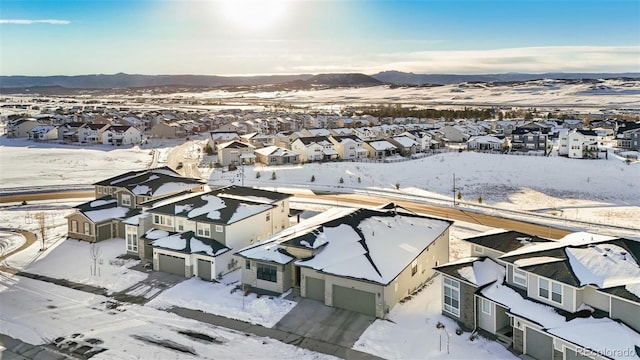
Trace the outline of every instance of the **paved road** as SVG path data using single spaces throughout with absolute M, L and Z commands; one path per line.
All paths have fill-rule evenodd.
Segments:
M 399 205 L 416 212 L 446 219 L 462 221 L 479 224 L 486 226 L 518 231 L 547 238 L 558 239 L 570 233 L 571 231 L 528 222 L 472 212 L 457 208 L 442 207 L 407 201 L 393 201 Z M 320 199 L 330 202 L 340 203 L 341 205 L 350 204 L 354 206 L 375 206 L 385 204 L 392 200 L 385 198 L 358 194 L 308 195 L 295 194 L 296 197 Z M 10 195 L 0 196 L 0 203 L 42 200 L 90 197 L 94 195 L 94 191 L 66 191 L 64 192 L 56 192 Z

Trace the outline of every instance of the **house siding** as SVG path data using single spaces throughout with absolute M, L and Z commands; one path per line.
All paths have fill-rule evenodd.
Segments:
M 562 304 L 561 304 L 539 296 L 538 293 L 539 279 L 540 277 L 534 274 L 528 273 L 528 282 L 527 295 L 528 297 L 553 306 L 570 312 L 574 312 L 576 307 L 574 299 L 574 288 L 564 284 L 561 284 L 563 289 L 562 298 Z M 551 283 L 551 279 L 548 279 Z
M 96 240 L 95 233 L 95 228 L 94 224 L 85 217 L 85 216 L 80 213 L 76 213 L 71 215 L 67 217 L 68 227 L 68 236 L 77 239 L 92 242 Z M 91 234 L 87 235 L 83 232 L 84 227 L 84 223 L 90 223 Z M 72 232 L 72 222 L 73 220 L 77 221 L 77 232 Z
M 610 306 L 610 296 L 597 292 L 595 288 L 587 285 L 583 289 L 579 289 L 576 293 L 576 303 L 578 307 L 582 303 L 588 304 L 588 305 L 601 310 L 608 312 L 610 311 L 609 304 Z
M 476 288 L 458 280 L 452 279 L 460 283 L 460 297 L 459 302 L 460 312 L 460 316 L 458 317 L 443 310 L 442 314 L 457 321 L 465 331 L 470 331 L 474 329 L 475 325 L 475 312 L 474 301 Z M 444 302 L 444 281 L 443 283 L 441 293 L 443 304 Z
M 484 256 L 488 257 L 492 259 L 495 259 L 503 254 L 502 252 L 496 251 L 488 248 L 473 244 L 471 244 L 471 252 L 470 252 L 472 257 L 477 257 Z M 481 252 L 477 251 L 476 247 L 481 248 Z
M 495 305 L 492 301 L 490 307 L 490 314 L 487 314 L 482 311 L 482 302 L 487 300 L 483 300 L 482 298 L 476 297 L 477 326 L 482 329 L 486 330 L 492 334 L 495 334 L 496 330 L 495 321 L 495 316 L 496 312 Z
M 274 217 L 270 215 L 270 220 L 266 222 L 266 216 L 267 212 L 262 212 L 255 215 L 225 226 L 223 226 L 223 233 L 219 233 L 215 231 L 215 224 L 212 228 L 211 236 L 231 249 L 238 250 L 272 234 L 273 222 Z
M 611 300 L 611 308 L 610 317 L 613 319 L 618 319 L 622 321 L 630 327 L 639 332 L 640 332 L 640 316 L 637 315 L 640 314 L 640 304 L 636 304 L 623 300 L 612 297 Z

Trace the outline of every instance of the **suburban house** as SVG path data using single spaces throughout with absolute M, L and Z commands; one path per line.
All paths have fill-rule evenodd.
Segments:
M 164 121 L 156 124 L 151 127 L 150 135 L 154 138 L 167 138 L 171 139 L 176 138 L 183 138 L 187 136 L 187 131 L 179 122 L 175 121 Z
M 256 162 L 261 163 L 267 165 L 274 165 L 297 164 L 300 162 L 299 156 L 300 155 L 290 150 L 275 146 L 270 146 L 258 149 L 254 151 L 256 158 Z
M 389 142 L 394 145 L 402 156 L 409 156 L 422 151 L 421 145 L 414 139 L 408 136 L 393 136 L 395 137 L 390 137 L 386 139 Z
M 226 166 L 232 164 L 236 165 L 247 164 L 253 164 L 255 161 L 255 157 L 254 153 L 255 147 L 249 144 L 237 140 L 233 140 L 228 142 L 219 144 L 217 147 L 218 161 L 221 165 Z
M 160 168 L 138 171 L 132 171 L 94 184 L 95 194 L 96 199 L 79 205 L 75 207 L 76 211 L 66 217 L 68 224 L 68 237 L 93 242 L 99 241 L 115 237 L 125 237 L 125 224 L 121 221 L 140 213 L 143 202 L 169 196 L 186 191 L 203 191 L 205 184 L 202 180 L 182 177 L 169 168 Z
M 115 146 L 125 145 L 140 144 L 142 141 L 142 135 L 140 131 L 136 128 L 132 126 L 128 126 L 118 125 L 116 126 L 112 125 L 102 133 L 102 143 L 106 145 L 117 145 Z
M 623 149 L 631 150 L 640 151 L 640 128 L 635 128 L 637 129 L 627 130 L 620 133 L 617 138 L 618 146 Z
M 465 240 L 472 244 L 472 257 L 436 267 L 436 271 L 442 275 L 443 314 L 456 320 L 464 328 L 495 339 L 513 351 L 538 359 L 605 359 L 635 356 L 640 348 L 640 291 L 640 242 L 587 233 L 572 233 L 557 242 L 515 232 L 494 232 Z
M 446 142 L 455 143 L 462 143 L 467 141 L 471 136 L 468 129 L 462 126 L 458 125 L 445 125 L 437 130 L 443 134 L 443 138 Z
M 48 125 L 39 125 L 34 127 L 28 131 L 28 137 L 30 140 L 41 141 L 58 140 L 58 126 Z
M 480 136 L 475 136 L 470 138 L 467 142 L 467 148 L 471 150 L 490 151 L 501 151 L 504 149 L 508 148 L 509 141 L 504 139 L 500 139 L 493 136 L 484 135 Z
M 234 140 L 241 140 L 241 137 L 235 132 L 216 132 L 218 131 L 209 133 L 208 145 L 216 152 L 219 144 L 230 142 Z
M 363 147 L 368 153 L 368 157 L 376 159 L 381 159 L 385 157 L 396 155 L 398 153 L 398 149 L 396 146 L 385 140 L 380 140 L 376 141 L 366 141 L 363 143 Z
M 353 159 L 367 158 L 367 150 L 363 146 L 363 141 L 355 135 L 333 135 L 328 138 L 332 143 L 334 148 L 338 154 L 338 158 L 346 160 Z
M 333 143 L 325 136 L 313 136 L 311 137 L 299 137 L 291 143 L 291 150 L 292 150 L 300 155 L 300 162 L 306 162 L 326 160 L 332 160 L 338 158 L 338 152 L 333 147 Z
M 108 124 L 88 123 L 78 129 L 78 141 L 82 143 L 97 144 L 102 143 L 102 134 L 111 126 Z
M 449 228 L 453 222 L 418 215 L 391 204 L 377 209 L 355 209 L 333 208 L 283 231 L 260 243 L 238 251 L 236 255 L 242 258 L 242 285 L 272 293 L 283 293 L 294 287 L 299 288 L 301 296 L 321 301 L 327 305 L 384 318 L 395 304 L 422 286 L 435 274 L 432 267 L 449 260 Z
M 579 130 L 575 129 L 571 130 L 562 129 L 559 133 L 559 138 L 558 142 L 559 148 L 559 155 L 564 155 L 570 158 L 582 158 L 597 159 L 599 155 L 599 137 L 595 131 L 589 130 Z
M 78 142 L 78 134 L 79 128 L 86 124 L 82 122 L 71 122 L 60 125 L 58 129 L 58 140 L 62 140 L 66 142 Z
M 285 194 L 243 187 L 228 187 L 206 192 L 184 194 L 156 201 L 145 212 L 150 220 L 144 223 L 151 228 L 141 229 L 134 226 L 136 221 L 140 223 L 139 219 L 134 219 L 127 227 L 127 237 L 130 231 L 139 238 L 135 249 L 128 248 L 127 251 L 139 256 L 142 252 L 147 260 L 151 254 L 154 269 L 187 277 L 198 276 L 206 280 L 211 280 L 238 267 L 237 260 L 232 253 L 289 226 L 289 195 Z
M 36 119 L 30 118 L 27 119 L 23 118 L 8 121 L 7 125 L 6 130 L 7 137 L 12 138 L 23 138 L 28 137 L 30 130 L 39 125 L 41 125 Z
M 511 147 L 513 151 L 541 151 L 546 155 L 547 155 L 551 147 L 549 140 L 549 135 L 541 131 L 533 130 L 523 127 L 519 127 L 511 132 Z

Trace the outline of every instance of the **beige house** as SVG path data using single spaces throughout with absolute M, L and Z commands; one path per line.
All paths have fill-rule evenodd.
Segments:
M 11 121 L 7 124 L 6 130 L 7 137 L 14 138 L 24 138 L 29 136 L 29 131 L 35 127 L 41 125 L 37 120 L 32 118 L 26 119 L 18 119 Z
M 249 287 L 275 293 L 282 293 L 293 287 L 299 288 L 301 296 L 321 301 L 327 305 L 384 318 L 395 304 L 425 284 L 435 273 L 433 267 L 449 260 L 449 228 L 453 222 L 426 217 L 408 212 L 391 204 L 383 208 L 375 209 L 332 209 L 275 235 L 267 241 L 241 250 L 236 255 L 242 257 L 242 283 Z
M 229 142 L 224 143 L 217 145 L 218 161 L 221 165 L 226 166 L 232 164 L 238 165 L 243 164 L 253 164 L 255 161 L 255 157 L 254 153 L 255 147 L 249 144 L 234 140 Z
M 186 137 L 187 133 L 181 124 L 176 121 L 165 121 L 154 125 L 151 129 L 151 136 L 155 138 L 181 138 Z

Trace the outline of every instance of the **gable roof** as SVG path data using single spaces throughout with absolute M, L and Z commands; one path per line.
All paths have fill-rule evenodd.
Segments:
M 77 210 L 94 223 L 98 223 L 114 219 L 124 219 L 141 213 L 139 209 L 133 209 L 126 207 L 119 206 L 117 203 L 117 199 L 110 196 L 106 196 L 101 198 L 80 204 L 74 207 Z
M 224 198 L 234 198 L 240 200 L 248 201 L 257 203 L 272 204 L 283 200 L 292 197 L 292 195 L 273 191 L 265 190 L 249 187 L 245 187 L 233 185 L 213 190 L 211 193 Z
M 119 187 L 127 190 L 133 194 L 141 196 L 158 197 L 190 189 L 196 186 L 204 185 L 204 181 L 199 179 L 182 177 L 170 168 L 166 167 L 139 171 L 131 171 L 124 174 L 95 183 L 94 185 Z
M 274 207 L 273 205 L 248 201 L 225 197 L 217 196 L 215 191 L 204 193 L 200 193 L 190 197 L 184 197 L 170 203 L 160 205 L 149 210 L 149 212 L 169 215 L 183 217 L 196 221 L 221 224 L 231 224 L 268 210 Z
M 505 268 L 490 258 L 486 257 L 471 257 L 435 267 L 435 270 L 468 283 L 476 287 L 481 287 L 496 281 L 502 281 L 505 276 Z
M 517 249 L 537 243 L 543 243 L 553 241 L 544 238 L 515 231 L 507 231 L 500 228 L 498 231 L 494 230 L 474 237 L 462 239 L 465 241 L 481 246 L 503 253 L 503 254 Z
M 264 156 L 272 156 L 283 157 L 300 156 L 297 153 L 290 150 L 273 145 L 271 146 L 270 146 L 254 150 L 254 152 Z
M 164 230 L 151 229 L 142 236 L 147 239 L 151 239 L 150 245 L 156 248 L 167 249 L 183 253 L 192 254 L 203 254 L 215 257 L 229 251 L 230 249 L 216 240 L 208 238 L 196 236 L 193 231 L 189 231 L 178 233 L 164 231 Z
M 218 145 L 219 149 L 227 149 L 225 148 L 234 149 L 235 149 L 256 148 L 252 145 L 235 140 L 232 141 L 223 143 L 222 143 Z
M 627 292 L 633 294 L 636 298 L 640 298 L 640 242 L 628 239 L 601 239 L 582 244 L 575 244 L 559 241 L 560 246 L 536 251 L 517 254 L 508 253 L 498 258 L 502 261 L 513 264 L 526 271 L 576 287 L 591 285 L 599 289 L 614 288 L 624 286 L 624 293 L 620 289 L 611 291 L 622 295 L 626 298 L 632 298 Z

